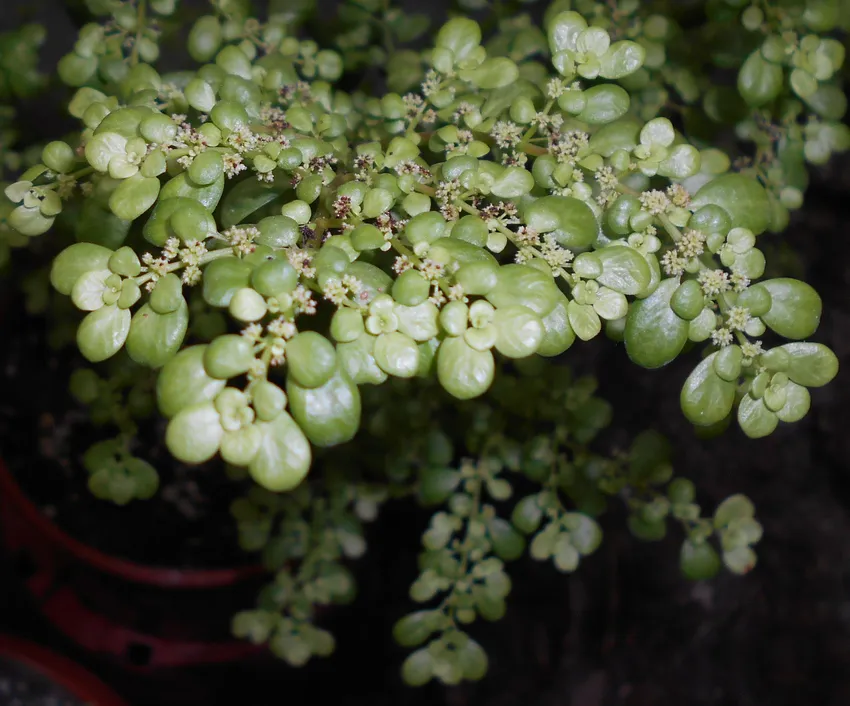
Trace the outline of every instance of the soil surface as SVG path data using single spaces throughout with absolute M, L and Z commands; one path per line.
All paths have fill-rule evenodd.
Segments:
M 75 538 L 109 554 L 148 565 L 187 568 L 227 567 L 244 563 L 252 559 L 239 549 L 234 524 L 229 517 L 229 504 L 245 485 L 228 480 L 221 462 L 192 467 L 175 463 L 164 447 L 161 419 L 143 425 L 133 453 L 153 464 L 160 474 L 160 489 L 151 501 L 134 500 L 123 507 L 94 497 L 87 488 L 88 475 L 81 458 L 93 442 L 114 437 L 117 432 L 110 424 L 95 428 L 86 411 L 68 393 L 68 375 L 81 362 L 66 348 L 57 353 L 48 344 L 45 318 L 26 316 L 14 297 L 8 300 L 2 326 L 18 334 L 1 338 L 0 349 L 0 453 L 6 465 L 29 498 L 54 522 Z
M 62 686 L 53 682 L 44 675 L 15 660 L 0 657 L 0 702 L 7 706 L 86 706 Z

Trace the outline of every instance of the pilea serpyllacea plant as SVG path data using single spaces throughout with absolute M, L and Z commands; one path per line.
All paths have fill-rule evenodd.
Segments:
M 850 146 L 841 78 L 848 10 L 838 2 L 716 0 L 675 3 L 557 1 L 530 14 L 488 13 L 487 2 L 467 2 L 418 49 L 405 48 L 426 33 L 427 21 L 374 0 L 341 3 L 336 31 L 314 39 L 304 29 L 311 3 L 281 4 L 258 18 L 246 1 L 214 0 L 210 14 L 182 23 L 174 0 L 87 0 L 99 20 L 85 25 L 57 72 L 75 90 L 67 107 L 80 126 L 74 138 L 47 143 L 38 162 L 7 187 L 2 226 L 15 237 L 49 238 L 63 222 L 76 237 L 53 260 L 50 283 L 82 312 L 75 341 L 89 362 L 120 361 L 123 380 L 146 379 L 155 370 L 157 411 L 168 420 L 165 441 L 176 460 L 195 465 L 220 457 L 232 473 L 250 475 L 257 487 L 232 505 L 244 548 L 261 552 L 275 578 L 253 609 L 236 615 L 233 630 L 296 664 L 333 651 L 334 637 L 312 623 L 315 606 L 349 599 L 354 579 L 345 561 L 365 552 L 362 528 L 383 502 L 412 493 L 436 509 L 422 540 L 421 570 L 409 594 L 422 607 L 396 623 L 395 638 L 413 650 L 401 669 L 408 684 L 482 678 L 487 656 L 465 626 L 503 616 L 510 587 L 504 564 L 526 552 L 569 573 L 603 541 L 597 520 L 608 496 L 626 498 L 632 534 L 658 540 L 672 519 L 682 527 L 681 568 L 692 579 L 752 569 L 761 529 L 749 498 L 735 494 L 705 516 L 689 479 L 673 476 L 667 441 L 651 431 L 636 438 L 630 450 L 606 457 L 590 445 L 612 416 L 591 378 L 574 378 L 566 364 L 591 338 L 608 337 L 638 366 L 657 369 L 686 354 L 694 366 L 680 392 L 682 414 L 708 434 L 734 423 L 755 439 L 807 415 L 811 389 L 834 378 L 838 360 L 816 337 L 822 302 L 810 284 L 782 275 L 769 277 L 759 240 L 786 229 L 790 211 L 801 208 L 810 169 Z M 117 414 L 118 437 L 94 445 L 85 458 L 92 493 L 123 504 L 156 493 L 157 473 L 134 442 L 134 413 Z M 71 390 L 94 408 L 116 404 L 108 367 L 76 371 Z M 162 74 L 155 68 L 164 31 L 185 37 L 194 68 Z M 513 486 L 521 476 L 538 488 L 520 497 Z

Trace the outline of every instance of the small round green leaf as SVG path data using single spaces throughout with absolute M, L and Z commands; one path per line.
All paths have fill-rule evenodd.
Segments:
M 500 198 L 518 198 L 530 192 L 534 185 L 534 179 L 530 172 L 524 168 L 520 167 L 507 167 L 491 186 L 490 189 L 491 194 Z
M 811 405 L 811 397 L 806 387 L 793 382 L 788 382 L 784 388 L 785 396 L 785 404 L 776 413 L 779 420 L 787 423 L 791 423 L 801 420 L 808 412 Z
M 205 301 L 212 306 L 224 308 L 228 306 L 235 292 L 250 285 L 252 269 L 250 265 L 241 259 L 233 258 L 222 258 L 209 263 L 204 270 L 202 294 Z
M 515 529 L 511 523 L 499 517 L 494 517 L 487 525 L 488 533 L 493 546 L 493 551 L 497 556 L 505 561 L 512 561 L 517 559 L 522 556 L 525 550 L 526 543 L 524 537 Z
M 738 422 L 742 430 L 750 438 L 759 438 L 767 436 L 773 432 L 778 424 L 778 418 L 776 414 L 766 407 L 764 399 L 755 399 L 749 395 L 745 395 L 740 401 L 738 409 Z
M 567 309 L 569 319 L 569 323 L 576 336 L 585 341 L 590 340 L 599 334 L 601 330 L 601 321 L 599 316 L 592 305 L 580 304 L 574 300 L 569 302 Z
M 732 409 L 735 397 L 736 383 L 721 379 L 715 371 L 713 365 L 716 353 L 712 353 L 697 365 L 685 382 L 680 395 L 680 403 L 685 415 L 695 426 L 709 426 L 719 423 L 728 416 Z
M 223 158 L 221 154 L 213 150 L 206 150 L 194 158 L 187 171 L 188 177 L 195 183 L 202 186 L 206 186 L 215 182 L 222 175 L 224 168 Z
M 713 204 L 722 207 L 729 216 L 733 227 L 747 228 L 757 235 L 764 232 L 768 227 L 770 208 L 767 192 L 754 178 L 738 173 L 727 173 L 707 183 L 699 189 L 692 199 L 690 207 L 695 211 L 705 206 Z
M 405 378 L 412 377 L 416 374 L 419 363 L 419 352 L 415 341 L 408 335 L 398 332 L 381 334 L 376 340 L 373 353 L 376 362 L 380 368 L 390 375 Z
M 220 444 L 220 453 L 222 458 L 226 463 L 238 466 L 248 466 L 256 456 L 262 443 L 263 434 L 256 425 L 248 425 L 234 431 L 225 431 Z
M 74 285 L 79 277 L 87 272 L 106 269 L 112 253 L 110 249 L 91 243 L 76 243 L 64 249 L 54 260 L 51 268 L 50 277 L 51 284 L 61 294 L 70 295 Z
M 129 333 L 131 322 L 131 315 L 129 310 L 120 308 L 116 305 L 110 305 L 91 312 L 83 319 L 77 331 L 77 344 L 80 351 L 86 359 L 92 362 L 100 362 L 109 358 L 118 352 L 123 346 Z
M 599 250 L 594 253 L 600 260 L 602 267 L 602 273 L 596 277 L 596 281 L 617 292 L 627 295 L 635 295 L 645 289 L 651 280 L 651 273 L 646 258 L 637 251 L 630 247 L 622 245 L 613 245 Z
M 423 643 L 433 632 L 435 628 L 435 611 L 431 610 L 422 610 L 407 615 L 397 621 L 393 628 L 393 635 L 397 643 L 405 647 L 414 647 Z
M 784 371 L 793 382 L 806 387 L 818 387 L 828 384 L 836 375 L 839 368 L 838 358 L 829 348 L 819 343 L 803 342 L 795 342 L 778 347 L 787 354 L 788 358 L 787 366 Z
M 544 337 L 537 351 L 540 356 L 548 357 L 557 356 L 569 349 L 575 340 L 576 336 L 570 324 L 568 311 L 569 301 L 564 294 L 559 291 L 554 308 L 541 319 L 544 329 Z
M 513 305 L 523 305 L 530 309 L 539 316 L 544 317 L 554 308 L 561 293 L 550 276 L 533 267 L 527 265 L 509 264 L 498 268 L 498 282 L 495 288 L 486 295 L 487 300 L 497 308 L 505 307 Z
M 210 460 L 217 453 L 224 432 L 219 414 L 212 403 L 206 402 L 181 409 L 170 421 L 166 430 L 166 444 L 169 450 L 179 461 L 189 464 L 199 464 Z
M 160 195 L 161 202 L 174 198 L 190 198 L 199 202 L 210 212 L 214 211 L 220 199 L 224 189 L 225 176 L 223 174 L 215 181 L 207 185 L 195 184 L 184 171 L 167 182 L 162 188 Z M 223 227 L 229 227 L 228 224 L 222 223 Z M 235 192 L 239 185 L 233 188 Z
M 495 374 L 495 363 L 491 351 L 478 351 L 469 346 L 462 337 L 450 338 L 441 342 L 437 355 L 437 376 L 443 388 L 455 397 L 462 400 L 478 397 L 489 388 Z
M 204 367 L 208 375 L 219 380 L 226 380 L 247 373 L 255 359 L 252 342 L 246 337 L 236 334 L 226 334 L 216 338 L 207 346 L 203 356 Z
M 309 440 L 316 446 L 327 447 L 347 442 L 353 438 L 360 426 L 361 404 L 359 390 L 344 370 L 339 369 L 322 386 L 311 388 L 303 387 L 290 375 L 287 381 L 286 391 L 289 399 L 290 412 Z
M 167 418 L 173 417 L 182 409 L 205 402 L 211 402 L 226 384 L 225 380 L 217 380 L 207 374 L 204 365 L 204 356 L 207 345 L 194 345 L 182 350 L 167 362 L 160 371 L 157 380 L 156 391 L 159 410 Z
M 151 292 L 149 303 L 152 309 L 156 312 L 162 314 L 166 314 L 177 310 L 185 301 L 183 294 L 183 283 L 180 277 L 174 273 L 168 273 L 157 281 L 155 286 Z
M 784 74 L 782 66 L 768 61 L 764 59 L 760 50 L 755 50 L 747 58 L 742 65 L 738 75 L 737 82 L 739 93 L 750 106 L 757 107 L 763 106 L 776 98 L 782 90 Z
M 160 184 L 159 179 L 152 177 L 145 177 L 138 174 L 122 181 L 109 198 L 109 206 L 111 210 L 118 218 L 128 221 L 132 221 L 139 217 L 155 203 L 160 192 Z
M 688 322 L 678 316 L 671 308 L 670 301 L 679 284 L 678 279 L 670 278 L 661 282 L 653 294 L 631 304 L 627 318 L 624 339 L 627 353 L 631 360 L 645 368 L 658 368 L 672 361 L 682 350 L 688 339 Z
M 629 40 L 622 40 L 612 43 L 601 59 L 599 76 L 608 79 L 618 79 L 635 73 L 643 65 L 646 55 L 644 47 L 637 43 Z
M 301 483 L 309 471 L 312 459 L 310 444 L 301 428 L 287 412 L 281 412 L 273 421 L 256 423 L 262 434 L 262 440 L 258 451 L 249 466 L 250 475 L 259 485 L 273 492 L 283 492 L 291 490 Z
M 336 354 L 333 344 L 325 337 L 315 331 L 306 331 L 298 334 L 286 343 L 286 358 L 289 375 L 302 387 L 314 388 L 325 384 L 333 375 L 336 368 Z
M 482 679 L 486 675 L 488 667 L 488 659 L 485 651 L 478 643 L 470 638 L 463 644 L 457 652 L 457 660 L 462 674 L 465 679 L 472 681 L 477 681 Z
M 497 332 L 495 344 L 496 349 L 502 354 L 510 358 L 524 358 L 536 352 L 542 344 L 545 333 L 543 322 L 533 311 L 521 305 L 516 305 L 496 309 L 493 321 Z
M 529 228 L 539 233 L 553 233 L 557 243 L 566 248 L 582 248 L 590 245 L 596 237 L 599 230 L 595 215 L 588 205 L 576 198 L 563 196 L 544 196 L 529 204 L 524 211 L 525 221 Z
M 687 538 L 683 543 L 680 553 L 680 567 L 682 572 L 687 578 L 695 581 L 713 578 L 719 570 L 721 565 L 720 559 L 715 549 L 707 542 L 695 542 Z
M 387 380 L 387 374 L 377 364 L 373 354 L 376 337 L 363 332 L 356 340 L 337 344 L 337 355 L 340 365 L 346 372 L 352 381 L 357 385 L 370 384 L 379 384 Z
M 398 320 L 398 331 L 417 342 L 427 341 L 438 335 L 438 318 L 439 310 L 431 301 L 424 301 L 416 306 L 403 306 L 399 304 L 394 307 L 394 313 Z
M 420 648 L 408 656 L 404 661 L 401 668 L 401 673 L 403 681 L 409 686 L 417 687 L 422 686 L 432 679 L 434 675 L 435 661 L 430 652 L 424 648 Z
M 809 337 L 816 331 L 819 324 L 822 310 L 821 298 L 811 286 L 799 280 L 788 278 L 779 278 L 764 281 L 759 284 L 768 291 L 771 297 L 771 309 L 761 317 L 765 324 L 781 336 L 797 340 Z
M 252 404 L 256 412 L 258 418 L 263 421 L 270 421 L 277 417 L 285 408 L 287 403 L 287 397 L 283 390 L 275 384 L 266 380 L 261 380 L 251 386 Z
M 674 292 L 671 298 L 670 303 L 672 309 L 677 316 L 687 321 L 693 320 L 703 311 L 705 304 L 705 297 L 701 287 L 696 280 L 685 280 Z
M 189 321 L 189 309 L 184 299 L 172 313 L 160 314 L 153 310 L 149 304 L 145 304 L 133 315 L 126 343 L 126 350 L 131 359 L 140 364 L 152 368 L 159 368 L 175 355 L 183 343 Z
M 539 503 L 538 495 L 530 495 L 520 500 L 513 509 L 511 519 L 514 526 L 521 531 L 527 534 L 530 534 L 537 531 L 543 516 L 543 511 Z
M 591 87 L 582 94 L 586 101 L 584 109 L 577 115 L 578 119 L 593 125 L 610 123 L 624 116 L 628 111 L 630 104 L 629 94 L 621 87 L 615 84 L 605 84 Z

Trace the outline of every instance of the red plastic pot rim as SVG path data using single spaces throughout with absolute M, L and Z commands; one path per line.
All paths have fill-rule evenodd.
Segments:
M 87 607 L 73 590 L 61 586 L 45 597 L 41 606 L 42 612 L 59 631 L 89 652 L 98 654 L 119 662 L 123 669 L 138 672 L 148 672 L 161 670 L 239 661 L 265 651 L 265 645 L 256 645 L 246 640 L 208 641 L 164 638 L 142 632 L 134 628 L 116 623 Z M 145 663 L 135 664 L 128 658 L 133 645 L 149 649 L 149 658 Z
M 128 706 L 122 699 L 98 678 L 74 662 L 43 647 L 19 638 L 0 634 L 0 656 L 5 656 L 35 669 L 66 689 L 79 699 L 93 706 Z
M 264 573 L 264 566 L 252 564 L 241 567 L 218 569 L 184 569 L 148 566 L 110 555 L 83 543 L 68 534 L 44 515 L 22 490 L 1 458 L 0 460 L 0 499 L 7 501 L 38 532 L 51 542 L 80 561 L 100 571 L 123 579 L 130 582 L 146 584 L 166 588 L 216 588 L 231 585 Z

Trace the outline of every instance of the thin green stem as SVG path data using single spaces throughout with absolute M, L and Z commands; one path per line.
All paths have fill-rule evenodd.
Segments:
M 390 242 L 394 250 L 400 254 L 406 257 L 415 265 L 420 265 L 423 261 L 417 256 L 398 239 L 398 238 L 393 237 Z
M 682 238 L 682 233 L 670 220 L 666 214 L 662 213 L 655 216 L 670 236 L 674 242 L 679 242 Z M 634 196 L 640 196 L 641 193 L 624 184 L 618 183 L 616 187 L 617 191 L 623 194 Z
M 426 98 L 422 103 L 417 110 L 416 114 L 411 119 L 407 130 L 405 134 L 408 139 L 417 136 L 426 142 L 434 132 L 429 132 L 417 133 L 415 129 L 428 109 L 429 104 Z M 444 81 L 440 80 L 434 90 L 436 91 L 440 90 Z
M 330 229 L 343 227 L 343 219 L 336 219 L 321 217 L 316 219 L 315 237 L 321 242 L 320 239 L 325 232 Z
M 215 250 L 208 251 L 199 257 L 196 265 L 201 266 L 218 259 L 236 256 L 231 248 L 223 248 Z M 134 278 L 137 284 L 141 286 L 154 278 L 158 273 L 150 271 Z M 165 273 L 172 273 L 185 267 L 188 263 L 179 261 L 171 263 L 164 267 Z
M 369 20 L 378 30 L 381 36 L 383 47 L 389 58 L 395 53 L 395 47 L 393 42 L 391 29 L 384 17 L 377 17 L 369 15 Z M 382 4 L 382 12 L 385 17 L 391 3 L 385 0 Z
M 541 140 L 549 138 L 531 138 L 527 141 L 523 140 L 517 145 L 517 149 L 530 156 L 541 156 L 550 153 L 547 148 L 531 144 L 530 140 Z M 495 144 L 494 138 L 486 133 L 481 133 L 474 129 L 473 131 L 477 140 L 485 143 L 491 146 Z M 424 131 L 415 133 L 422 141 L 427 142 L 435 132 L 433 131 Z M 416 123 L 411 123 L 412 127 Z
M 93 167 L 88 166 L 62 176 L 66 176 L 74 180 L 77 180 L 81 177 L 89 175 L 95 171 Z M 38 185 L 38 188 L 44 190 L 51 190 L 56 188 L 61 184 L 58 180 L 51 183 L 42 185 Z
M 132 67 L 139 63 L 139 42 L 141 38 L 141 34 L 144 28 L 146 12 L 146 0 L 138 0 L 137 13 L 137 26 L 130 58 L 129 62 Z
M 538 128 L 538 124 L 534 121 L 523 136 L 519 146 L 522 148 L 533 138 Z M 541 113 L 544 116 L 548 115 L 554 104 L 554 100 L 549 100 L 545 105 Z
M 678 242 L 683 238 L 681 231 L 672 223 L 667 215 L 662 213 L 663 214 L 658 214 L 657 218 L 674 242 Z
M 681 232 L 669 219 L 665 214 L 659 214 L 658 218 L 670 236 L 677 242 L 682 238 Z M 721 313 L 725 315 L 731 307 L 725 293 L 720 293 L 716 300 Z M 700 262 L 708 269 L 716 269 L 717 265 L 713 255 L 709 253 L 704 253 L 700 258 Z M 741 345 L 749 342 L 743 331 L 735 330 L 735 337 Z
M 470 558 L 472 545 L 471 528 L 472 523 L 478 520 L 481 514 L 481 493 L 484 483 L 476 466 L 475 486 L 472 495 L 472 506 L 466 520 L 464 538 L 459 542 L 458 552 L 460 556 L 460 568 L 458 573 L 459 579 L 454 582 L 448 594 L 437 610 L 443 611 L 452 623 L 453 627 L 457 626 L 456 611 L 459 583 L 465 579 L 469 571 Z
M 557 472 L 558 459 L 557 444 L 556 445 L 549 477 L 544 486 L 548 488 L 557 504 L 557 510 L 559 518 L 568 511 L 567 510 L 562 501 L 559 491 Z
M 262 376 L 265 380 L 268 376 L 268 373 L 270 366 L 272 355 L 272 346 L 267 344 L 266 344 L 261 357 L 261 361 L 263 365 L 263 374 Z
M 494 0 L 493 5 L 493 9 L 494 13 L 497 23 L 501 21 L 503 16 L 504 10 L 503 4 L 502 0 Z
M 504 234 L 509 241 L 518 249 L 526 249 L 531 251 L 537 257 L 545 261 L 546 259 L 538 248 L 528 245 L 523 245 L 517 242 L 516 234 L 501 223 L 497 223 L 496 228 L 500 233 Z M 473 215 L 480 216 L 481 211 L 462 200 L 457 200 L 453 204 L 467 213 Z M 575 281 L 572 275 L 561 267 L 555 268 L 555 273 L 563 278 L 570 287 L 574 286 Z M 416 184 L 416 190 L 432 197 L 436 195 L 436 190 L 432 187 L 422 184 Z
M 731 305 L 725 293 L 718 294 L 717 300 L 718 306 L 722 314 L 726 315 L 731 307 Z M 740 345 L 742 345 L 749 342 L 749 341 L 744 332 L 735 329 L 734 334 Z
M 503 224 L 497 222 L 496 226 L 496 230 L 501 233 L 519 250 L 525 250 L 530 251 L 539 259 L 546 261 L 545 257 L 539 249 L 531 245 L 522 244 L 517 241 L 516 234 Z M 480 210 L 461 200 L 453 202 L 455 206 L 472 215 L 480 216 Z M 554 271 L 556 275 L 561 276 L 571 288 L 575 283 L 574 277 L 561 267 L 556 267 Z

